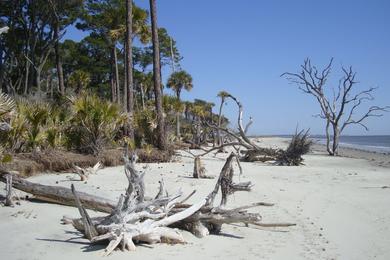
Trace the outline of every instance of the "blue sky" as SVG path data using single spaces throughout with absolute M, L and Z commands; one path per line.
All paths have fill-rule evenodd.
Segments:
M 251 130 L 251 134 L 288 134 L 293 132 L 298 123 L 300 128 L 310 128 L 313 134 L 322 134 L 324 125 L 321 119 L 312 117 L 320 111 L 318 106 L 312 97 L 304 94 L 280 76 L 284 71 L 297 72 L 305 57 L 310 57 L 313 63 L 322 67 L 334 56 L 334 67 L 330 84 L 337 85 L 341 67 L 352 65 L 357 74 L 360 84 L 356 85 L 356 91 L 371 87 L 379 87 L 375 94 L 375 105 L 390 105 L 390 1 L 330 0 L 325 1 L 305 0 L 284 1 L 280 0 L 243 0 L 239 1 L 219 0 L 175 0 L 163 1 L 159 0 L 158 5 L 158 20 L 159 26 L 165 27 L 174 38 L 183 57 L 182 67 L 192 75 L 194 80 L 194 89 L 188 93 L 183 93 L 183 99 L 203 98 L 218 104 L 217 93 L 221 90 L 226 90 L 240 99 L 244 104 L 246 117 L 252 116 L 255 121 Z M 344 134 L 390 134 L 390 112 L 379 118 L 374 118 L 366 121 L 370 132 L 365 132 L 363 128 L 355 126 L 345 130 Z M 236 111 L 232 102 L 224 108 L 231 120 L 235 121 Z M 84 36 L 71 28 L 66 36 L 77 40 Z M 149 0 L 134 0 L 137 5 L 148 9 Z

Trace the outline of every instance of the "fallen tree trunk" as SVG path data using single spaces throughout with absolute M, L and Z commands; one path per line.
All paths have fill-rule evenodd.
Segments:
M 7 183 L 7 175 L 12 175 L 12 186 L 16 189 L 32 194 L 36 199 L 47 202 L 70 206 L 76 207 L 75 198 L 70 188 L 55 186 L 44 185 L 36 183 L 31 182 L 21 178 L 18 176 L 7 172 L 3 170 L 0 173 L 0 181 Z M 96 196 L 82 192 L 78 192 L 78 195 L 83 206 L 89 209 L 109 213 L 115 208 L 116 204 L 115 202 L 108 199 Z

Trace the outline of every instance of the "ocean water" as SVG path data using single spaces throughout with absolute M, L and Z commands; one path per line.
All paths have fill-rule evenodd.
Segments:
M 390 153 L 390 135 L 368 135 L 364 136 L 340 136 L 340 147 L 346 147 L 358 149 L 362 150 L 378 152 L 383 153 Z M 325 136 L 312 136 L 312 138 L 322 144 L 325 144 L 326 142 Z

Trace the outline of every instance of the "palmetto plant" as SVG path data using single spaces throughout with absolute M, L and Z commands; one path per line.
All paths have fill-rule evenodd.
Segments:
M 1 144 L 2 135 L 9 134 L 4 132 L 8 132 L 12 129 L 10 126 L 8 122 L 12 113 L 13 113 L 15 108 L 15 104 L 12 98 L 3 93 L 0 93 L 0 145 L 1 143 L 0 150 L 0 165 L 7 162 L 11 160 L 12 158 L 10 155 L 5 153 L 5 150 L 2 143 Z
M 52 107 L 49 103 L 35 101 L 24 99 L 20 99 L 16 101 L 15 110 L 9 120 L 10 128 L 7 133 L 1 133 L 0 138 L 0 142 L 9 150 L 13 152 L 18 152 L 35 150 L 44 145 L 46 141 L 46 130 L 51 119 Z
M 7 95 L 3 93 L 0 93 L 0 131 L 8 131 L 10 127 L 8 123 L 11 116 L 15 111 L 15 104 L 13 99 Z
M 70 121 L 70 126 L 67 132 L 67 144 L 68 148 L 74 148 L 80 151 L 97 155 L 102 150 L 103 146 L 108 144 L 114 141 L 114 138 L 119 129 L 128 119 L 125 114 L 121 113 L 120 108 L 115 104 L 101 99 L 95 95 L 85 93 L 77 98 L 70 98 L 71 103 L 72 117 Z
M 86 72 L 82 70 L 75 70 L 70 76 L 68 80 L 68 85 L 73 88 L 75 89 L 75 93 L 79 93 L 87 87 L 91 80 L 90 77 L 89 73 Z
M 142 144 L 149 143 L 154 143 L 156 140 L 156 136 L 157 120 L 155 111 L 149 107 L 142 110 L 137 111 L 134 115 L 135 138 L 135 140 L 137 144 L 137 146 L 142 146 Z
M 26 100 L 22 100 L 18 102 L 18 113 L 21 121 L 25 120 L 26 125 L 25 129 L 26 131 L 27 143 L 27 148 L 34 150 L 45 141 L 45 132 L 47 125 L 49 119 L 51 114 L 51 105 L 47 103 L 42 102 L 30 101 Z M 21 122 L 22 126 L 24 124 Z

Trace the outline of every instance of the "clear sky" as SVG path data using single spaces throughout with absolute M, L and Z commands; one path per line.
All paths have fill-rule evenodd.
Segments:
M 191 92 L 182 94 L 184 99 L 202 98 L 219 104 L 216 94 L 221 90 L 226 90 L 240 99 L 244 103 L 246 117 L 252 116 L 255 121 L 251 129 L 251 134 L 291 134 L 297 125 L 301 128 L 311 128 L 312 134 L 323 134 L 323 120 L 312 117 L 319 112 L 319 107 L 312 97 L 302 93 L 295 87 L 279 76 L 284 72 L 297 72 L 304 59 L 310 57 L 313 63 L 322 67 L 334 56 L 334 65 L 331 84 L 337 85 L 341 67 L 352 65 L 356 72 L 360 84 L 356 85 L 356 91 L 371 87 L 379 87 L 375 94 L 375 105 L 390 105 L 390 0 L 329 0 L 325 1 L 313 0 L 243 0 L 239 1 L 227 0 L 158 0 L 158 20 L 159 26 L 165 27 L 174 38 L 183 57 L 182 67 L 192 75 L 194 80 L 194 87 Z M 353 126 L 346 130 L 344 134 L 385 134 L 390 135 L 390 112 L 379 118 L 374 118 L 367 121 L 370 132 L 365 132 L 363 128 Z M 236 117 L 235 106 L 231 102 L 224 108 L 232 122 Z M 145 8 L 149 8 L 149 0 L 135 0 L 136 4 Z M 79 39 L 82 35 L 73 30 L 69 30 L 67 37 Z

